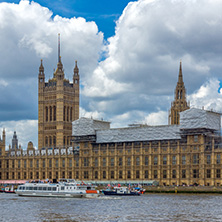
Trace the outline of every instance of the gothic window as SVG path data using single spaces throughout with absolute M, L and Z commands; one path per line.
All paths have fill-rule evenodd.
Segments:
M 163 170 L 163 178 L 166 179 L 167 177 L 167 170 Z
M 67 121 L 69 121 L 69 107 L 67 107 Z
M 56 135 L 55 137 L 54 135 L 53 140 L 54 147 L 56 147 Z
M 173 156 L 172 159 L 172 164 L 175 165 L 176 165 L 176 156 Z
M 50 106 L 49 110 L 50 108 L 50 121 L 52 121 L 52 107 Z
M 46 119 L 45 119 L 47 123 L 48 119 L 48 107 L 45 107 L 45 115 Z
M 127 171 L 127 178 L 130 179 L 131 177 L 131 171 Z
M 63 142 L 64 147 L 66 144 L 66 137 L 64 135 Z
M 56 106 L 53 107 L 54 111 L 54 115 L 53 120 L 56 121 Z
M 180 95 L 180 99 L 182 99 L 182 96 L 183 94 L 181 89 Z
M 111 171 L 111 179 L 114 179 L 114 171 Z
M 122 179 L 122 170 L 120 170 L 119 173 L 119 179 Z
M 64 105 L 63 116 L 63 121 L 65 121 L 66 108 Z
M 167 156 L 163 156 L 163 165 L 166 165 L 167 163 Z
M 98 179 L 98 171 L 95 171 L 95 179 Z
M 52 137 L 50 135 L 49 140 L 49 145 L 51 148 L 52 144 Z
M 180 93 L 178 89 L 177 94 L 177 99 L 181 98 L 180 97 Z
M 106 171 L 103 171 L 103 179 L 106 179 Z
M 48 144 L 48 137 L 45 137 L 45 145 L 47 148 Z
M 149 174 L 147 169 L 146 171 L 145 169 L 144 176 L 145 174 L 145 179 L 148 179 Z
M 67 137 L 67 147 L 69 144 L 69 137 Z
M 176 170 L 172 170 L 172 178 L 176 178 Z
M 140 164 L 140 158 L 138 157 L 136 157 L 136 165 L 139 166 Z
M 154 165 L 158 165 L 158 157 L 156 156 L 154 156 Z
M 72 121 L 72 106 L 70 109 L 70 121 Z
M 128 157 L 127 161 L 127 165 L 130 166 L 131 164 L 131 157 Z
M 182 178 L 186 178 L 186 170 L 184 168 L 182 171 Z
M 217 164 L 220 164 L 221 160 L 220 162 L 221 158 L 221 155 L 219 154 L 218 153 L 216 158 L 217 160 Z

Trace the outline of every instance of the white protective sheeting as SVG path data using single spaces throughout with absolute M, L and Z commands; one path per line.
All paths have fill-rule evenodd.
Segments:
M 179 126 L 174 125 L 170 126 L 154 126 L 134 127 L 116 129 L 102 130 L 98 130 L 96 133 L 96 142 L 99 143 L 121 142 L 140 141 L 161 140 L 180 139 L 179 130 Z
M 72 132 L 73 136 L 81 136 L 92 135 L 96 135 L 96 130 L 107 129 L 111 128 L 110 127 L 110 122 L 97 120 L 92 119 L 88 118 L 81 117 L 81 118 L 75 121 L 73 121 L 72 126 Z
M 215 112 L 209 111 L 193 108 L 180 113 L 180 125 L 153 126 L 147 126 L 143 125 L 136 127 L 118 128 L 114 129 L 110 129 L 110 122 L 103 121 L 86 118 L 81 118 L 73 122 L 73 136 L 79 136 L 96 135 L 96 142 L 99 143 L 129 142 L 138 141 L 168 140 L 179 139 L 181 138 L 180 133 L 180 129 L 209 129 L 219 131 L 221 127 L 220 120 L 221 122 L 220 114 Z
M 180 113 L 180 125 L 181 129 L 195 129 L 202 128 L 214 130 L 219 131 L 221 127 L 221 115 L 218 113 L 210 111 L 193 108 L 189 109 Z

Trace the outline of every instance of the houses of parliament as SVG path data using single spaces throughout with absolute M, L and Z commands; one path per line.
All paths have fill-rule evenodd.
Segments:
M 161 185 L 191 185 L 196 184 L 208 186 L 222 186 L 222 152 L 220 131 L 221 127 L 220 123 L 221 115 L 215 112 L 202 109 L 190 108 L 186 98 L 186 91 L 183 79 L 182 68 L 182 63 L 180 62 L 178 79 L 174 95 L 174 100 L 169 111 L 169 124 L 162 126 L 152 126 L 141 124 L 136 124 L 123 128 L 110 128 L 110 122 L 89 118 L 79 117 L 79 70 L 76 61 L 73 73 L 72 82 L 65 78 L 61 57 L 59 55 L 57 66 L 52 78 L 45 82 L 43 61 L 41 60 L 38 77 L 38 149 L 34 148 L 32 142 L 28 143 L 27 149 L 22 149 L 18 144 L 18 140 L 15 131 L 12 141 L 12 145 L 6 151 L 6 133 L 4 129 L 0 141 L 0 180 L 13 180 L 75 178 L 76 180 L 93 181 L 97 182 L 106 181 L 112 182 L 119 181 L 131 183 L 136 182 L 145 183 L 149 181 L 156 181 Z

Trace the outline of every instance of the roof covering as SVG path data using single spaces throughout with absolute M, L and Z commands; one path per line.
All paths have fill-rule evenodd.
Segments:
M 96 133 L 96 142 L 99 143 L 120 142 L 141 141 L 159 140 L 180 139 L 179 130 L 179 126 L 175 125 L 171 125 L 169 126 L 154 126 L 136 127 L 132 127 L 116 129 L 102 130 L 98 130 Z
M 90 118 L 81 117 L 81 118 L 75 121 L 73 121 L 72 126 L 72 134 L 75 136 L 81 136 L 92 135 L 96 135 L 96 130 L 103 129 L 109 129 L 110 127 L 110 122 L 99 120 L 90 119 Z
M 180 132 L 181 129 L 201 129 L 220 130 L 221 126 L 220 121 L 220 114 L 215 112 L 209 111 L 193 108 L 187 110 L 180 113 L 180 125 L 151 126 L 142 125 L 135 127 L 118 128 L 110 129 L 110 122 L 103 121 L 86 118 L 81 118 L 73 122 L 73 136 L 79 136 L 96 135 L 96 143 L 102 143 L 125 142 L 163 140 L 181 139 Z
M 180 125 L 181 129 L 194 129 L 203 128 L 208 129 L 215 130 L 219 131 L 221 127 L 221 114 L 211 111 L 209 111 L 201 109 L 192 108 L 190 109 L 189 109 L 180 113 Z

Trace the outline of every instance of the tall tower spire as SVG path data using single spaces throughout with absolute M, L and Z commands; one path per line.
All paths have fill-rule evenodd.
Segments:
M 182 61 L 180 60 L 179 74 L 178 79 L 178 83 L 182 83 L 183 81 L 182 68 Z
M 182 68 L 182 61 L 180 61 L 179 71 L 178 80 L 175 91 L 174 100 L 171 105 L 171 108 L 169 118 L 169 124 L 173 125 L 175 124 L 179 124 L 180 122 L 180 115 L 179 113 L 186 110 L 190 108 L 188 104 L 187 105 L 186 96 L 186 91 L 185 86 L 183 81 Z

